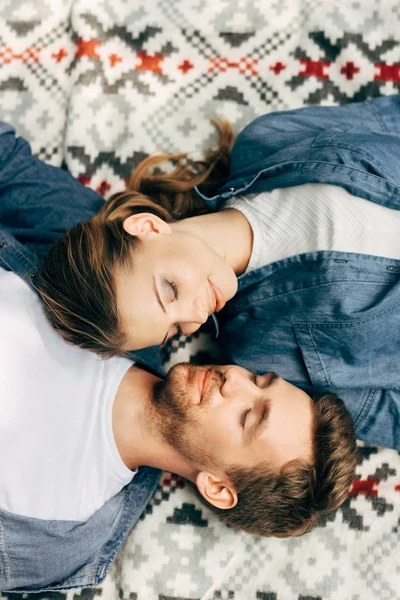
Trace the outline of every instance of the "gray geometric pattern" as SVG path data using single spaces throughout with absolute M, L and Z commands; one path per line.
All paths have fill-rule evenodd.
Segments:
M 105 197 L 123 188 L 131 169 L 150 152 L 197 151 L 215 142 L 215 134 L 207 118 L 226 116 L 237 130 L 267 111 L 295 108 L 309 104 L 339 104 L 400 91 L 400 3 L 394 0 L 104 0 L 2 0 L 0 8 L 0 117 L 12 123 L 31 143 L 36 156 L 66 169 Z M 104 584 L 94 589 L 45 594 L 50 599 L 156 600 L 379 600 L 400 598 L 400 457 L 397 452 L 361 445 L 359 469 L 349 498 L 337 512 L 324 516 L 313 534 L 290 540 L 266 539 L 235 532 L 220 523 L 183 479 L 165 473 L 155 495 L 112 566 Z M 195 334 L 186 339 L 174 339 L 164 351 L 167 366 L 182 360 L 205 363 L 218 357 L 209 335 Z

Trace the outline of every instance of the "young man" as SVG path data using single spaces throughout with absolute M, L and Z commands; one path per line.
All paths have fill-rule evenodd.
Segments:
M 336 508 L 347 496 L 357 462 L 353 424 L 342 402 L 335 396 L 324 396 L 314 399 L 271 372 L 259 377 L 237 366 L 206 366 L 176 365 L 163 380 L 122 357 L 103 360 L 93 353 L 65 343 L 48 322 L 37 294 L 15 273 L 0 268 L 0 318 L 3 336 L 0 351 L 1 394 L 0 453 L 8 458 L 0 463 L 1 590 L 57 589 L 98 584 L 105 575 L 108 566 L 147 503 L 157 483 L 160 468 L 172 471 L 193 482 L 204 499 L 231 525 L 251 533 L 282 536 L 298 535 L 311 530 L 320 511 Z

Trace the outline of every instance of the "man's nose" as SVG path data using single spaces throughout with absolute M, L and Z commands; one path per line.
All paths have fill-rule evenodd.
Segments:
M 253 381 L 237 368 L 233 367 L 229 367 L 224 371 L 223 376 L 224 380 L 221 389 L 222 396 L 229 400 L 231 398 L 236 397 L 240 397 L 244 400 L 248 400 L 254 396 L 254 385 Z

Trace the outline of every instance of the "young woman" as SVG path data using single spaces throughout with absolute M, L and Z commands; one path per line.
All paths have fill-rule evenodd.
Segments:
M 245 217 L 237 210 L 206 214 L 210 209 L 194 190 L 195 184 L 202 184 L 208 189 L 217 189 L 228 176 L 229 156 L 233 138 L 230 127 L 226 124 L 221 130 L 221 146 L 203 162 L 185 162 L 185 156 L 150 157 L 137 167 L 130 180 L 127 191 L 113 196 L 92 219 L 78 224 L 64 234 L 48 255 L 40 285 L 40 291 L 52 323 L 68 341 L 106 356 L 161 344 L 177 333 L 188 335 L 196 331 L 214 311 L 219 311 L 237 290 L 237 278 L 245 269 L 251 249 L 251 228 Z M 171 157 L 179 164 L 171 175 L 150 175 L 151 168 Z
M 357 251 L 372 254 L 393 254 L 393 238 L 384 240 L 370 233 L 376 215 L 392 214 L 371 203 L 361 202 L 360 197 L 391 207 L 387 192 L 398 172 L 391 170 L 400 152 L 394 119 L 399 113 L 399 98 L 395 96 L 343 107 L 316 107 L 283 113 L 268 114 L 249 125 L 239 137 L 233 151 L 230 175 L 228 169 L 232 135 L 229 126 L 222 127 L 220 148 L 203 162 L 183 164 L 184 156 L 177 157 L 179 164 L 173 174 L 150 176 L 150 169 L 168 157 L 153 157 L 144 161 L 132 175 L 127 191 L 111 198 L 93 218 L 68 231 L 53 248 L 47 258 L 40 289 L 55 327 L 73 343 L 107 354 L 159 344 L 179 332 L 187 335 L 197 330 L 214 310 L 220 310 L 237 291 L 237 278 L 248 268 L 253 269 L 295 254 L 317 250 Z M 356 213 L 344 233 L 342 210 Z M 352 228 L 364 236 L 358 244 L 348 238 L 347 229 Z M 270 238 L 269 248 L 260 249 L 261 236 Z M 314 182 L 321 185 L 293 190 L 282 190 Z M 226 179 L 218 196 L 207 198 Z M 375 247 L 368 245 L 369 234 Z M 201 196 L 194 190 L 200 185 Z M 280 189 L 273 194 L 264 192 Z M 218 212 L 209 212 L 218 206 Z
M 228 359 L 254 370 L 275 370 L 296 385 L 338 390 L 352 412 L 360 436 L 389 446 L 398 445 L 398 403 L 395 390 L 400 387 L 397 363 L 400 349 L 400 235 L 400 96 L 392 96 L 340 107 L 314 107 L 262 116 L 241 132 L 233 147 L 229 174 L 216 196 L 212 195 L 220 180 L 216 173 L 228 164 L 231 135 L 228 127 L 222 127 L 220 149 L 201 163 L 184 164 L 184 157 L 179 157 L 176 171 L 168 176 L 148 172 L 164 157 L 147 159 L 133 174 L 127 191 L 111 198 L 96 216 L 66 233 L 48 254 L 40 289 L 50 320 L 68 341 L 104 355 L 161 343 L 176 333 L 190 334 L 230 300 L 220 316 L 222 346 Z M 385 398 L 387 413 L 378 412 Z

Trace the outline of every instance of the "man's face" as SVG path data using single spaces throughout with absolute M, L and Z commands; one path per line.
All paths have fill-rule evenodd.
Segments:
M 312 459 L 312 433 L 314 412 L 312 399 L 304 392 L 273 373 L 256 376 L 241 367 L 233 366 L 197 366 L 184 363 L 173 366 L 166 380 L 158 384 L 155 391 L 151 413 L 152 422 L 164 439 L 200 469 L 255 466 L 266 463 L 277 469 L 289 461 L 297 458 Z

